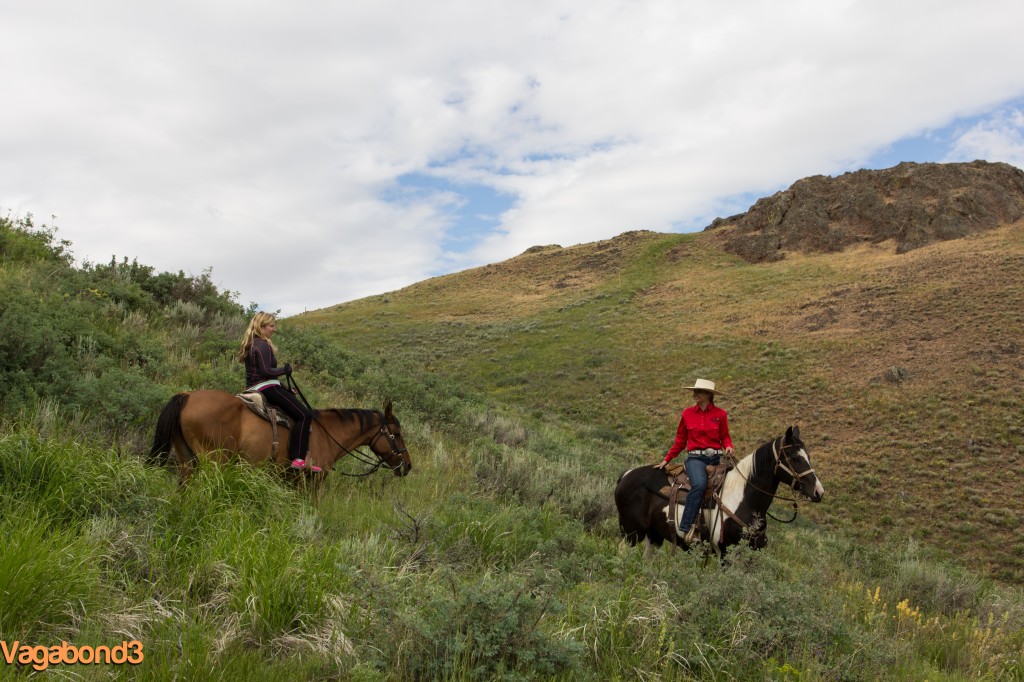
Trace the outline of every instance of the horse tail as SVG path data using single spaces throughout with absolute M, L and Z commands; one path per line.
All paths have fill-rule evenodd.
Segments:
M 659 476 L 664 479 L 664 472 L 646 465 L 627 470 L 620 475 L 617 481 L 614 493 L 615 504 L 618 511 L 620 532 L 629 545 L 635 545 L 647 538 L 656 546 L 664 542 L 649 514 L 652 485 L 651 479 Z M 654 487 L 654 491 L 659 490 L 662 484 Z
M 187 393 L 178 393 L 166 405 L 158 418 L 153 443 L 148 458 L 148 462 L 162 466 L 167 464 L 175 438 L 183 438 L 181 427 L 181 413 L 189 397 Z

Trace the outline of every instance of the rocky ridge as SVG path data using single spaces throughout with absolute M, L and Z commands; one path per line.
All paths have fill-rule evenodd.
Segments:
M 816 175 L 795 182 L 790 188 L 759 200 L 745 213 L 715 221 L 704 229 L 727 250 L 751 262 L 782 260 L 786 252 L 838 252 L 856 243 L 894 241 L 898 254 L 938 241 L 955 239 L 1017 221 L 1024 216 L 1024 171 L 1008 164 L 976 161 L 969 163 L 903 163 L 884 170 L 861 170 L 834 177 Z

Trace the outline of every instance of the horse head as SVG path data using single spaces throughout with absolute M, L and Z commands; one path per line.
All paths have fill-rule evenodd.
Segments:
M 409 452 L 404 442 L 399 421 L 393 414 L 391 400 L 386 403 L 383 413 L 380 426 L 375 436 L 370 440 L 368 444 L 372 451 L 398 476 L 405 476 L 410 472 L 412 465 Z
M 824 494 L 823 486 L 817 477 L 811 464 L 809 454 L 800 437 L 798 426 L 792 426 L 787 429 L 780 445 L 775 452 L 776 458 L 776 474 L 780 482 L 790 486 L 797 492 L 804 495 L 813 502 L 820 502 Z

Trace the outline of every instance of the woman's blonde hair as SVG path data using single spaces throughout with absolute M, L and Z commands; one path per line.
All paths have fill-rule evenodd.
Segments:
M 273 324 L 276 318 L 271 314 L 264 312 L 257 312 L 251 320 L 243 338 L 237 357 L 240 362 L 244 362 L 249 354 L 255 339 L 260 338 L 266 340 L 270 345 L 272 350 L 276 355 L 276 348 L 270 339 L 264 336 L 262 332 L 262 327 L 269 324 Z

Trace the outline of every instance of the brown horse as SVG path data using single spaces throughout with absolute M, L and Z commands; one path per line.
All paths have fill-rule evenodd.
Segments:
M 278 427 L 278 446 L 273 445 L 274 432 L 270 423 L 253 413 L 238 397 L 224 391 L 202 390 L 176 394 L 164 408 L 158 420 L 149 459 L 164 466 L 173 452 L 177 461 L 182 483 L 187 481 L 200 454 L 219 462 L 227 462 L 234 454 L 251 464 L 272 459 L 283 468 L 288 464 L 287 451 L 289 428 Z M 403 442 L 399 421 L 394 417 L 390 400 L 382 412 L 358 409 L 330 409 L 316 411 L 306 460 L 328 472 L 340 458 L 367 444 L 378 459 L 374 466 L 390 468 L 398 477 L 408 474 L 412 467 L 408 450 Z

